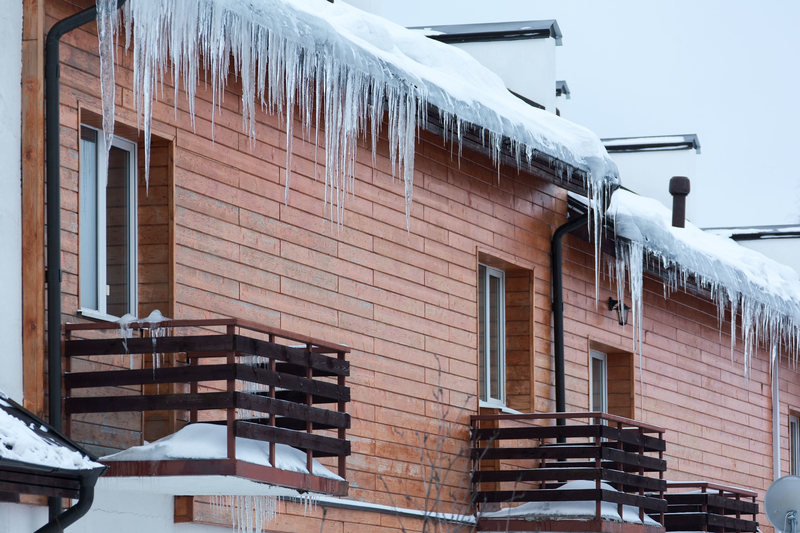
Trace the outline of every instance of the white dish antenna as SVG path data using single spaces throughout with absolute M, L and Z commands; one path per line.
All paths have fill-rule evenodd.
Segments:
M 764 504 L 766 516 L 775 529 L 783 533 L 800 533 L 798 529 L 798 520 L 800 516 L 800 476 L 791 475 L 780 478 L 771 484 L 765 496 Z

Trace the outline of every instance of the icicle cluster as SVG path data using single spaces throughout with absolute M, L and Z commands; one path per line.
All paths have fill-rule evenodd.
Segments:
M 230 510 L 232 528 L 240 533 L 262 533 L 264 529 L 276 516 L 280 497 L 274 496 L 258 496 L 240 495 L 238 496 L 211 496 L 212 517 L 216 518 L 224 516 L 225 511 Z
M 166 317 L 158 310 L 154 310 L 148 317 L 141 319 L 131 314 L 126 314 L 117 321 L 120 329 L 120 335 L 123 340 L 123 345 L 127 354 L 128 350 L 128 340 L 132 337 L 133 331 L 132 324 L 137 323 L 137 328 L 148 334 L 152 340 L 153 373 L 160 366 L 161 354 L 156 352 L 156 343 L 158 338 L 166 335 L 168 331 L 169 327 L 163 324 L 171 319 Z M 134 360 L 133 355 L 129 354 L 130 358 L 130 369 L 133 370 Z
M 290 187 L 293 132 L 295 107 L 299 110 L 304 139 L 310 140 L 313 128 L 314 143 L 319 146 L 319 127 L 324 124 L 325 174 L 325 200 L 331 204 L 331 218 L 341 222 L 347 192 L 353 191 L 357 137 L 371 135 L 373 161 L 384 116 L 387 111 L 392 172 L 404 176 L 407 223 L 413 190 L 415 135 L 418 126 L 425 127 L 429 103 L 438 108 L 446 137 L 457 141 L 460 153 L 465 127 L 476 128 L 498 166 L 503 141 L 508 141 L 518 167 L 543 155 L 568 176 L 575 169 L 584 170 L 593 207 L 598 206 L 609 185 L 618 182 L 617 171 L 598 138 L 587 130 L 544 111 L 535 109 L 510 94 L 498 77 L 463 52 L 341 3 L 332 4 L 321 0 L 130 0 L 124 5 L 126 42 L 133 45 L 134 105 L 145 135 L 145 171 L 149 170 L 151 121 L 157 85 L 171 77 L 177 116 L 177 102 L 181 86 L 188 99 L 190 115 L 194 124 L 196 87 L 201 76 L 211 87 L 214 108 L 220 109 L 230 69 L 241 79 L 243 128 L 256 146 L 256 104 L 267 112 L 285 116 L 287 147 L 286 195 Z M 104 120 L 113 122 L 113 105 L 104 105 Z M 108 62 L 108 45 L 100 43 L 101 56 Z M 101 41 L 112 37 L 101 32 Z
M 257 368 L 269 369 L 269 358 L 258 356 L 247 355 L 238 357 L 239 363 Z M 262 393 L 269 391 L 269 386 L 261 383 L 257 383 L 249 381 L 237 381 L 237 389 L 247 393 Z M 237 408 L 237 419 L 247 419 L 261 417 L 263 413 L 247 409 Z M 270 462 L 274 463 L 274 458 L 270 458 Z
M 743 346 L 745 379 L 749 379 L 752 359 L 758 346 L 763 345 L 769 350 L 772 368 L 778 353 L 788 353 L 796 363 L 800 352 L 800 279 L 794 271 L 728 239 L 704 232 L 687 222 L 686 228 L 671 228 L 671 212 L 657 201 L 619 190 L 614 194 L 609 212 L 614 221 L 616 236 L 616 262 L 613 268 L 620 302 L 624 293 L 626 275 L 631 288 L 634 349 L 641 355 L 642 289 L 644 267 L 659 274 L 663 280 L 665 298 L 674 290 L 691 288 L 708 293 L 717 306 L 718 323 L 721 328 L 725 319 L 725 309 L 731 309 L 731 361 L 737 341 L 737 319 L 740 315 Z

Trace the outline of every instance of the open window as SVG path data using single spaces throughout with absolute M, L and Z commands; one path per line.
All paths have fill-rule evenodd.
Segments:
M 108 151 L 101 131 L 82 124 L 80 138 L 80 150 L 81 158 L 79 194 L 80 312 L 85 317 L 113 320 L 127 313 L 137 314 L 137 144 L 115 136 Z

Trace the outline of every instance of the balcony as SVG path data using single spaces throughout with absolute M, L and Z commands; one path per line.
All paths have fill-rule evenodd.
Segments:
M 72 434 L 75 416 L 84 419 L 118 413 L 143 412 L 142 438 L 149 427 L 164 436 L 174 433 L 172 442 L 160 441 L 160 450 L 172 445 L 171 457 L 152 457 L 154 446 L 131 448 L 115 459 L 104 461 L 110 468 L 105 476 L 128 477 L 165 476 L 232 476 L 279 487 L 346 496 L 346 459 L 351 450 L 345 433 L 351 422 L 345 408 L 351 394 L 344 381 L 349 374 L 348 347 L 237 319 L 165 320 L 158 322 L 144 320 L 121 327 L 117 324 L 66 324 L 64 392 L 67 436 Z M 219 437 L 221 456 L 205 457 L 197 452 L 194 440 L 206 438 L 205 447 L 209 447 L 212 434 Z M 269 463 L 252 461 L 254 440 L 262 447 Z M 314 459 L 318 458 L 337 471 L 338 478 Z M 175 458 L 175 448 L 186 447 L 184 455 Z M 102 431 L 114 434 L 114 429 L 101 424 Z M 336 457 L 335 466 L 325 458 Z M 141 448 L 149 452 L 135 454 Z
M 759 511 L 756 501 L 757 493 L 750 490 L 703 481 L 692 482 L 668 482 L 666 497 L 668 508 L 663 522 L 668 532 L 677 531 L 750 532 L 756 532 L 758 528 L 757 515 Z
M 472 415 L 472 477 L 473 501 L 480 508 L 478 531 L 575 531 L 663 533 L 661 515 L 668 509 L 663 495 L 667 485 L 663 477 L 667 466 L 662 454 L 666 449 L 662 428 L 605 413 L 548 413 L 516 415 Z M 554 424 L 559 419 L 565 421 L 563 425 Z

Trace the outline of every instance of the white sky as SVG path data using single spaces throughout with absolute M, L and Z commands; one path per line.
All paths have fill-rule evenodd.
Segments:
M 697 133 L 703 153 L 697 157 L 697 175 L 692 177 L 692 194 L 698 208 L 694 222 L 701 227 L 782 224 L 800 219 L 800 172 L 794 160 L 800 153 L 800 31 L 800 1 L 671 0 L 667 1 L 539 0 L 361 0 L 372 3 L 372 11 L 405 26 L 556 19 L 564 35 L 563 46 L 557 48 L 557 79 L 566 79 L 572 93 L 567 110 L 567 118 L 594 131 L 599 137 L 615 137 Z

